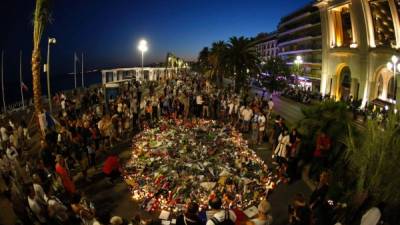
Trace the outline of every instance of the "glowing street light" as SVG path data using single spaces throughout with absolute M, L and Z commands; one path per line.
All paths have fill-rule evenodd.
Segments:
M 294 60 L 294 64 L 298 65 L 297 66 L 298 73 L 300 71 L 300 67 L 302 63 L 303 65 L 303 61 L 302 56 L 299 55 L 295 57 L 297 58 Z M 296 80 L 296 84 L 297 82 L 297 80 L 299 78 L 295 77 L 297 78 Z
M 144 53 L 148 51 L 148 47 L 147 42 L 145 39 L 143 39 L 139 41 L 138 49 L 141 53 L 141 57 L 142 69 L 143 77 L 144 75 Z
M 54 38 L 48 38 L 47 59 L 47 63 L 45 68 L 47 73 L 47 88 L 48 96 L 49 110 L 51 114 L 52 112 L 52 101 L 51 97 L 50 82 L 50 47 L 52 44 L 56 44 L 56 39 Z

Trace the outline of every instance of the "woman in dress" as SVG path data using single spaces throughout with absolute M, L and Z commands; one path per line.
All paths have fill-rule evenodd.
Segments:
M 56 163 L 55 170 L 61 180 L 61 182 L 66 192 L 71 195 L 75 193 L 76 191 L 75 185 L 70 177 L 70 176 L 67 169 L 65 167 L 65 162 L 61 155 L 57 155 L 56 159 Z
M 299 150 L 301 142 L 297 129 L 293 128 L 291 131 L 290 136 L 290 146 L 289 151 L 288 170 L 288 174 L 291 179 L 295 178 L 296 176 L 296 171 L 297 167 Z

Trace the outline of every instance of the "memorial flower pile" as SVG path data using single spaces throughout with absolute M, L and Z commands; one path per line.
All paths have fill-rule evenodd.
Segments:
M 206 207 L 210 198 L 227 193 L 235 195 L 235 203 L 238 208 L 245 208 L 257 204 L 260 198 L 266 197 L 269 190 L 274 188 L 273 178 L 266 164 L 248 146 L 241 133 L 230 127 L 218 124 L 214 121 L 206 120 L 197 120 L 186 122 L 179 120 L 161 120 L 158 127 L 153 129 L 147 129 L 133 138 L 132 157 L 125 166 L 125 181 L 130 187 L 133 195 L 133 199 L 141 202 L 143 208 L 149 212 L 161 210 L 176 212 L 181 211 L 185 202 L 189 200 L 198 202 L 202 206 Z

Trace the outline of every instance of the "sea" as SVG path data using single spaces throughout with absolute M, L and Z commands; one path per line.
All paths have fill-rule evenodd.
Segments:
M 4 95 L 7 108 L 17 104 L 21 102 L 21 93 L 20 89 L 19 80 L 17 76 L 7 77 L 5 75 L 4 82 Z M 50 82 L 50 86 L 52 97 L 56 93 L 62 91 L 70 90 L 74 89 L 75 84 L 74 79 L 74 74 L 51 74 Z M 101 70 L 93 70 L 85 72 L 84 77 L 84 83 L 85 87 L 101 83 Z M 25 77 L 24 83 L 28 89 L 24 93 L 24 97 L 25 101 L 32 99 L 32 77 Z M 47 84 L 46 75 L 42 72 L 41 80 L 42 96 L 47 96 Z M 77 88 L 82 88 L 82 77 L 80 73 L 77 73 Z M 2 99 L 0 99 L 0 109 L 3 106 Z

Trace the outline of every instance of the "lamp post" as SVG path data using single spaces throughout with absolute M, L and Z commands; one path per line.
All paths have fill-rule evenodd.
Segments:
M 303 62 L 302 56 L 300 56 L 298 55 L 294 61 L 294 64 L 297 65 L 297 70 L 298 74 L 300 70 L 300 65 L 304 63 Z M 298 80 L 298 75 L 296 73 L 296 85 Z
M 52 103 L 51 98 L 50 81 L 50 48 L 51 44 L 56 44 L 56 39 L 54 38 L 48 38 L 47 59 L 46 69 L 47 75 L 47 90 L 48 94 L 49 108 L 50 113 L 52 113 Z
M 147 41 L 143 39 L 139 41 L 138 49 L 141 53 L 141 59 L 142 73 L 144 79 L 144 53 L 148 50 Z
M 400 79 L 396 79 L 396 72 L 400 72 L 400 66 L 399 59 L 397 56 L 393 55 L 391 58 L 391 62 L 388 62 L 387 64 L 387 68 L 394 73 L 393 74 L 395 89 L 393 90 L 396 90 L 396 86 L 397 84 L 397 89 L 399 88 L 400 84 Z M 400 103 L 400 91 L 398 90 L 397 90 L 395 94 L 396 96 L 396 105 L 399 109 Z

